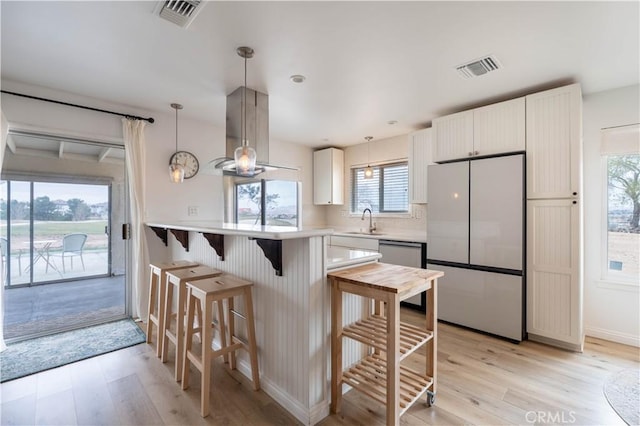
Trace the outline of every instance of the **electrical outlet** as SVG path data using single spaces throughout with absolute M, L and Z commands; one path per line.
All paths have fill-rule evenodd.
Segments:
M 345 210 L 341 210 L 341 217 L 347 217 L 347 211 Z
M 416 219 L 421 219 L 423 213 L 421 208 L 417 208 L 415 214 Z
M 198 206 L 188 206 L 188 216 L 198 216 Z

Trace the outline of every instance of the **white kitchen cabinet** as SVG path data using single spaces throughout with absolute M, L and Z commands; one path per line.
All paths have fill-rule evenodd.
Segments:
M 433 120 L 432 125 L 434 142 L 433 149 L 433 161 L 438 162 L 466 157 L 473 151 L 473 111 L 465 111 L 459 113 L 437 118 Z
M 434 149 L 433 160 L 437 162 L 471 157 L 525 151 L 525 97 L 515 99 L 438 118 L 433 120 L 434 138 Z
M 504 153 L 525 151 L 525 97 L 512 100 L 498 103 L 479 108 L 473 110 L 473 156 L 483 156 Z
M 342 205 L 344 196 L 344 151 L 334 148 L 328 148 L 314 152 L 314 205 Z
M 530 338 L 581 351 L 584 338 L 583 315 L 582 251 L 583 243 L 582 231 L 581 170 L 581 147 L 582 111 L 580 86 L 576 84 L 526 96 L 527 122 L 527 281 L 528 295 L 527 328 Z
M 378 239 L 374 238 L 355 237 L 351 237 L 332 235 L 330 238 L 330 245 L 370 251 L 379 252 L 379 243 Z
M 527 272 L 527 330 L 532 340 L 549 339 L 554 339 L 552 343 L 563 342 L 570 349 L 581 351 L 583 343 L 581 265 L 581 243 L 579 223 L 579 205 L 576 200 L 566 199 L 552 199 L 550 200 L 529 200 L 527 211 L 527 251 L 528 255 Z
M 578 83 L 567 86 L 526 96 L 526 130 L 527 140 L 526 144 L 527 162 L 527 199 L 542 199 L 575 197 L 579 194 L 581 154 L 582 110 L 581 91 Z
M 427 166 L 432 164 L 432 128 L 427 128 L 409 134 L 408 148 L 409 190 L 409 202 L 414 204 L 427 203 Z

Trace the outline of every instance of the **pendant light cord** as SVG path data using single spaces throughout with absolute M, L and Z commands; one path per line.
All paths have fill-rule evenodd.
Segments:
M 247 132 L 246 127 L 247 123 L 246 112 L 247 107 L 246 106 L 246 95 L 247 73 L 247 58 L 245 55 L 244 60 L 244 74 L 243 97 L 243 105 L 242 110 L 243 122 L 243 126 L 241 134 L 242 142 L 242 146 L 246 148 L 247 144 L 246 138 Z
M 177 154 L 178 150 L 178 108 L 175 109 L 176 119 L 176 136 L 175 151 Z M 177 161 L 177 156 L 176 158 L 176 163 Z

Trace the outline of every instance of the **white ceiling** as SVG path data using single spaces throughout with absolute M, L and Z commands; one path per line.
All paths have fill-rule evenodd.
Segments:
M 574 81 L 581 83 L 585 94 L 639 83 L 640 13 L 638 2 L 208 2 L 187 30 L 154 16 L 157 1 L 132 2 L 23 2 L 1 1 L 1 70 L 3 79 L 33 84 L 154 111 L 171 112 L 171 101 L 185 105 L 180 117 L 191 116 L 224 128 L 225 96 L 243 84 L 243 60 L 234 53 L 239 45 L 254 47 L 256 56 L 248 62 L 248 86 L 270 95 L 270 130 L 272 138 L 314 146 L 345 145 L 362 142 L 367 134 L 379 139 L 402 134 L 429 124 L 433 118 L 447 113 Z M 466 81 L 456 73 L 455 66 L 488 54 L 496 55 L 505 68 L 490 74 Z M 304 84 L 294 84 L 288 80 L 293 73 L 307 76 Z

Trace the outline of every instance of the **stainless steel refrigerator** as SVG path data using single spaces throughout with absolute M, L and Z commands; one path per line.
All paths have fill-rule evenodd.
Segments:
M 427 268 L 445 271 L 445 276 L 439 280 L 438 299 L 438 319 L 518 341 L 525 337 L 525 288 L 524 264 L 525 230 L 525 201 L 524 154 L 517 154 L 433 165 L 428 167 L 427 246 Z

